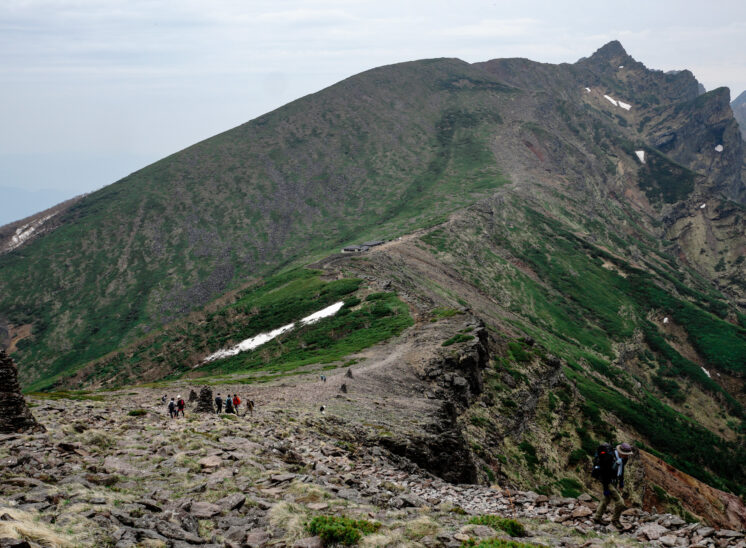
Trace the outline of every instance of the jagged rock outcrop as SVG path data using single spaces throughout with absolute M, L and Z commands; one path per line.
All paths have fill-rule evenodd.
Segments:
M 213 404 L 213 394 L 212 389 L 208 386 L 203 386 L 200 391 L 194 411 L 204 413 L 214 413 L 215 411 Z M 194 390 L 191 392 L 194 393 Z
M 13 433 L 25 431 L 45 431 L 44 427 L 37 422 L 31 413 L 21 392 L 17 376 L 17 370 L 13 360 L 0 348 L 0 433 Z

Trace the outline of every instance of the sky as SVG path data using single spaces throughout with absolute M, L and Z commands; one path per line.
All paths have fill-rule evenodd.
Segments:
M 665 70 L 689 68 L 707 89 L 730 86 L 732 99 L 746 89 L 746 2 L 672 0 L 569 2 L 545 1 L 325 0 L 1 0 L 0 5 L 0 226 L 75 195 L 98 189 L 172 153 L 365 70 L 387 64 L 425 58 L 456 57 L 472 63 L 502 57 L 524 57 L 543 62 L 576 62 L 611 40 L 619 39 L 629 54 L 650 68 Z

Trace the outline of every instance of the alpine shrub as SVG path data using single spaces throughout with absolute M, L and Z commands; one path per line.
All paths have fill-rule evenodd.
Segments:
M 469 524 L 485 525 L 497 530 L 502 530 L 514 537 L 524 537 L 528 535 L 523 524 L 513 519 L 500 517 L 500 516 L 489 514 L 491 515 L 485 515 L 475 516 L 469 520 Z
M 326 545 L 340 544 L 348 546 L 356 544 L 363 535 L 372 533 L 380 528 L 380 523 L 363 520 L 355 520 L 343 517 L 329 516 L 316 516 L 310 521 L 306 527 L 311 534 L 319 536 Z

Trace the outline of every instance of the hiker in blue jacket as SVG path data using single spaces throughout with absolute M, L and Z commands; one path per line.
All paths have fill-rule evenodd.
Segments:
M 599 505 L 594 517 L 594 521 L 600 524 L 604 523 L 602 519 L 609 502 L 613 499 L 615 503 L 613 515 L 611 523 L 619 530 L 623 527 L 620 520 L 620 516 L 626 508 L 625 503 L 619 491 L 624 488 L 624 472 L 627 460 L 633 453 L 633 449 L 631 445 L 626 442 L 616 446 L 613 457 L 609 465 L 602 468 L 600 478 L 603 488 L 603 499 Z

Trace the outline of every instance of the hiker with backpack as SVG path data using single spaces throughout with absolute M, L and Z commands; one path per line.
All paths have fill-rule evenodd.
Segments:
M 174 398 L 172 397 L 168 405 L 168 408 L 169 414 L 172 419 L 176 417 L 176 404 Z
M 235 410 L 235 414 L 239 416 L 239 407 L 241 403 L 241 399 L 235 394 L 233 396 L 233 405 Z
M 221 414 L 223 405 L 223 400 L 220 395 L 220 393 L 218 393 L 215 399 L 216 411 L 217 414 Z
M 229 393 L 224 400 L 225 406 L 225 412 L 226 414 L 230 414 L 234 413 L 233 401 Z
M 610 444 L 603 444 L 598 447 L 594 459 L 594 465 L 592 473 L 592 477 L 601 481 L 603 488 L 603 499 L 600 503 L 594 516 L 594 521 L 599 524 L 604 524 L 603 515 L 612 499 L 615 503 L 611 524 L 618 529 L 624 528 L 620 520 L 622 512 L 627 508 L 619 490 L 624 488 L 624 472 L 627 460 L 633 453 L 633 449 L 631 445 L 625 442 L 614 447 Z
M 179 395 L 177 397 L 177 405 L 176 416 L 177 418 L 180 412 L 183 418 L 184 414 L 185 406 L 185 402 L 183 398 Z

